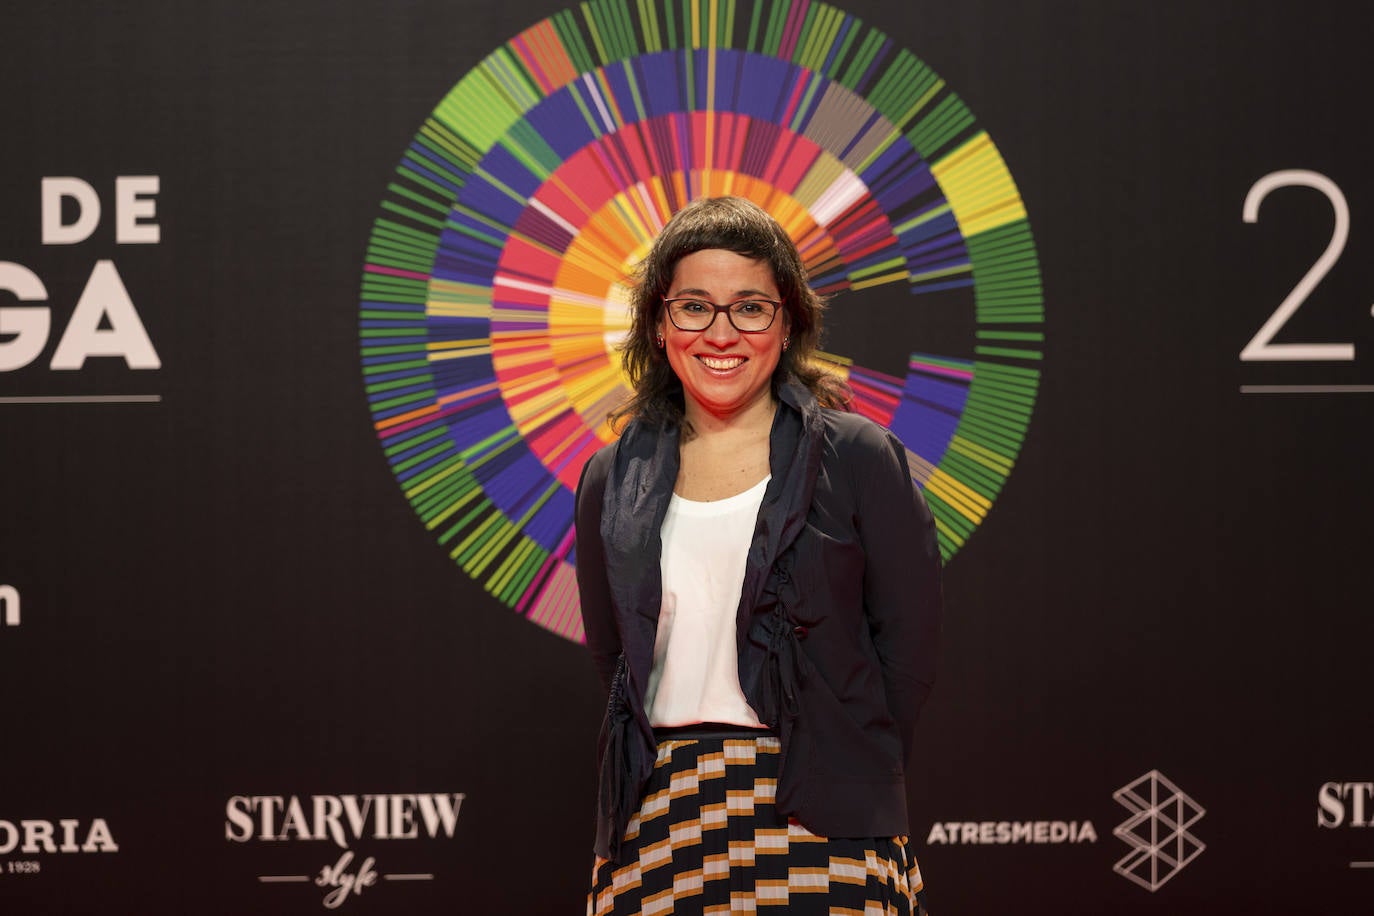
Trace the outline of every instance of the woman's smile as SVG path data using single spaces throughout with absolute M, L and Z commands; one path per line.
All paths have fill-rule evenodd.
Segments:
M 737 368 L 745 362 L 745 357 L 730 357 L 726 358 L 705 356 L 696 357 L 710 369 L 723 372 Z

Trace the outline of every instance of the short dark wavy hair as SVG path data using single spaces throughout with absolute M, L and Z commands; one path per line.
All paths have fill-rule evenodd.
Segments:
M 839 378 L 814 364 L 812 359 L 820 342 L 824 301 L 809 285 L 803 263 L 793 240 L 773 217 L 753 202 L 737 197 L 699 199 L 676 213 L 658 236 L 645 260 L 638 267 L 631 299 L 632 325 L 628 336 L 621 346 L 623 367 L 632 385 L 632 398 L 610 415 L 613 427 L 633 416 L 653 425 L 675 425 L 684 422 L 684 398 L 681 383 L 655 339 L 663 304 L 680 259 L 704 249 L 722 249 L 769 264 L 787 317 L 789 342 L 772 376 L 773 392 L 790 375 L 796 377 L 824 406 L 848 409 L 850 390 Z

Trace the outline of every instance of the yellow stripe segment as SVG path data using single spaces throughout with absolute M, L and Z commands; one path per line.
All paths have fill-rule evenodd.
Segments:
M 971 521 L 978 523 L 985 517 L 991 506 L 991 501 L 937 467 L 933 470 L 927 483 L 927 489 Z
M 932 171 L 949 201 L 964 237 L 968 238 L 1027 217 L 1024 206 L 1004 161 L 985 131 L 979 133 L 932 166 Z

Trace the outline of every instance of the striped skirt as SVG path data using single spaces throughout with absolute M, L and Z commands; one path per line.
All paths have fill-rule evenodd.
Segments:
M 865 916 L 925 916 L 923 884 L 916 861 L 907 853 L 906 838 L 836 839 L 815 836 L 795 821 L 779 816 L 774 806 L 780 747 L 777 737 L 712 737 L 663 740 L 641 806 L 628 825 L 619 866 L 597 857 L 587 904 L 587 916 L 655 916 L 662 914 L 735 914 L 771 909 L 778 914 Z

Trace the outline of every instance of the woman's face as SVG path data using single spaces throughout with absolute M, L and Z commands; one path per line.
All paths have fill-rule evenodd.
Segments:
M 683 385 L 688 420 L 702 412 L 723 420 L 737 416 L 771 399 L 771 377 L 779 361 L 789 321 L 782 306 L 769 329 L 755 333 L 741 333 L 734 328 L 724 313 L 716 313 L 710 326 L 702 331 L 681 331 L 668 318 L 665 310 L 657 324 L 670 365 Z M 692 297 L 723 306 L 753 296 L 777 301 L 780 297 L 769 263 L 720 249 L 705 249 L 687 255 L 677 263 L 667 297 Z

